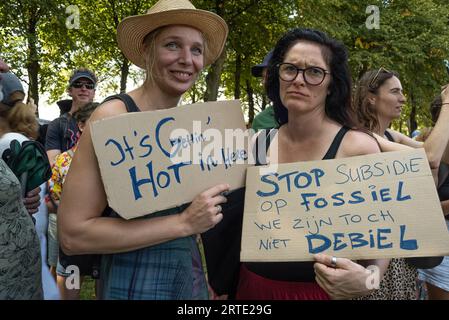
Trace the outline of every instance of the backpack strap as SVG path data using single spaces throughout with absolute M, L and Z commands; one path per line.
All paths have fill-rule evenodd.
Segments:
M 62 137 L 61 146 L 66 150 L 70 148 L 70 143 L 71 139 L 70 138 L 70 134 L 68 129 L 69 125 L 69 115 L 68 111 L 60 116 L 59 123 L 59 131 L 63 133 Z
M 108 101 L 117 99 L 122 101 L 125 105 L 128 112 L 140 112 L 140 110 L 137 106 L 134 101 L 129 95 L 125 93 L 121 93 L 121 94 L 114 95 L 106 98 L 103 102 L 103 103 Z

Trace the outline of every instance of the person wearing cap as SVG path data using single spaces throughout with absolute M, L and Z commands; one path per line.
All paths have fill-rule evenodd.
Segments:
M 86 68 L 81 68 L 74 70 L 69 80 L 69 84 L 67 92 L 72 98 L 71 108 L 68 112 L 64 113 L 59 117 L 53 120 L 48 126 L 47 130 L 45 147 L 50 163 L 53 163 L 56 156 L 74 146 L 79 137 L 78 126 L 72 116 L 74 112 L 81 108 L 85 105 L 93 101 L 95 96 L 97 82 L 97 78 L 93 72 Z
M 1 74 L 0 83 L 0 99 L 2 103 L 1 116 L 3 126 L 7 126 L 8 128 L 2 131 L 7 131 L 20 133 L 29 138 L 36 139 L 38 135 L 38 123 L 33 108 L 35 107 L 31 104 L 24 104 L 23 101 L 25 97 L 24 90 L 18 78 L 13 73 L 10 72 Z
M 37 196 L 37 205 L 28 213 L 22 197 L 20 182 L 1 157 L 2 153 L 9 148 L 11 140 L 25 141 L 37 135 L 37 121 L 32 110 L 31 106 L 23 103 L 24 91 L 19 79 L 13 73 L 0 73 L 0 203 L 0 300 L 35 299 L 43 299 L 42 278 L 42 268 L 39 238 L 32 220 L 30 214 L 38 211 L 40 200 L 39 194 L 40 188 L 33 190 L 38 192 L 32 196 Z M 7 71 L 9 67 L 0 59 L 0 67 L 2 71 Z
M 93 101 L 97 82 L 97 78 L 93 72 L 86 68 L 82 67 L 73 71 L 69 79 L 69 83 L 67 91 L 72 100 L 66 100 L 58 101 L 58 106 L 60 106 L 61 116 L 48 123 L 45 140 L 45 148 L 50 164 L 53 164 L 57 156 L 73 147 L 78 141 L 80 134 L 78 126 L 72 114 L 87 104 Z M 49 250 L 48 255 L 48 264 L 53 275 L 56 279 L 58 256 L 61 252 L 56 235 L 57 229 L 56 225 L 57 221 L 56 213 L 58 208 L 47 195 L 45 199 L 49 214 L 48 233 L 48 246 Z M 64 107 L 67 112 L 62 112 L 61 103 Z
M 38 123 L 34 113 L 35 106 L 31 103 L 27 104 L 23 103 L 25 96 L 24 90 L 20 81 L 13 73 L 8 72 L 6 73 L 0 73 L 0 159 L 3 151 L 9 148 L 10 141 L 15 139 L 21 142 L 30 139 L 35 139 L 38 135 Z M 28 193 L 24 199 L 26 207 L 30 214 L 36 213 L 40 204 L 40 198 L 39 196 L 40 188 L 36 188 Z M 10 70 L 4 62 L 0 59 L 3 70 Z
M 83 255 L 67 256 L 61 251 L 58 258 L 56 272 L 57 270 L 57 284 L 63 300 L 79 300 L 80 296 L 80 288 L 69 288 L 65 285 L 69 276 L 71 276 L 71 272 L 66 270 L 67 266 L 72 265 L 76 265 L 80 271 L 80 287 L 86 275 L 91 276 L 93 272 L 92 267 L 92 261 L 93 257 L 89 255 Z M 49 194 L 51 199 L 57 207 L 61 198 L 63 188 L 63 184 L 65 179 L 78 144 L 75 144 L 72 148 L 58 155 L 52 168 L 52 175 L 49 181 L 48 186 Z M 94 110 L 98 107 L 98 103 L 91 102 L 74 112 L 73 117 L 76 121 L 81 135 L 84 130 L 87 121 Z
M 229 184 L 220 184 L 208 189 L 193 199 L 190 205 L 154 213 L 143 218 L 128 220 L 123 219 L 113 212 L 107 217 L 101 217 L 107 206 L 107 200 L 92 142 L 90 129 L 88 125 L 82 136 L 64 185 L 64 194 L 60 206 L 58 227 L 60 243 L 67 254 L 103 254 L 101 264 L 102 299 L 208 299 L 208 289 L 195 236 L 213 227 L 222 220 L 221 205 L 227 199 L 220 194 L 229 189 Z M 214 13 L 197 9 L 187 0 L 160 0 L 144 14 L 127 18 L 120 22 L 117 29 L 118 44 L 124 55 L 133 63 L 147 72 L 143 85 L 127 94 L 130 99 L 126 104 L 116 96 L 99 106 L 89 121 L 96 121 L 132 111 L 152 111 L 176 107 L 182 95 L 193 86 L 200 72 L 219 57 L 225 45 L 228 29 L 224 20 Z
M 257 131 L 263 129 L 270 129 L 278 127 L 278 123 L 276 121 L 274 113 L 274 109 L 272 105 L 270 105 L 263 110 L 263 111 L 256 115 L 252 123 L 252 129 Z M 262 78 L 262 83 L 265 87 L 266 76 L 268 65 L 270 60 L 272 56 L 273 50 L 271 50 L 265 57 L 262 63 L 254 66 L 251 68 L 251 72 L 254 77 Z
M 31 113 L 32 108 L 27 108 L 22 102 L 25 96 L 24 91 L 19 79 L 15 76 L 7 72 L 9 71 L 9 66 L 0 58 L 0 105 L 4 105 L 0 109 L 0 138 L 3 138 L 4 143 L 0 145 L 0 160 L 2 152 L 5 148 L 9 148 L 6 137 L 14 138 L 16 136 L 11 132 L 22 132 L 28 137 L 34 137 L 37 133 L 35 129 L 36 127 L 35 117 Z M 30 215 L 37 212 L 41 202 L 39 194 L 41 188 L 37 188 L 30 191 L 23 200 L 27 210 Z M 16 102 L 13 107 L 11 105 L 12 100 Z

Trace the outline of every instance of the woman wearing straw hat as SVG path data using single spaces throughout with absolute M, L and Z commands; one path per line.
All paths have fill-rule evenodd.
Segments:
M 81 139 L 64 186 L 64 195 L 60 208 L 59 230 L 62 247 L 68 254 L 107 253 L 102 259 L 102 294 L 104 299 L 208 299 L 208 292 L 195 235 L 211 228 L 221 221 L 220 204 L 227 200 L 220 194 L 230 187 L 225 183 L 211 188 L 196 197 L 184 211 L 175 208 L 152 214 L 151 218 L 130 220 L 102 217 L 107 201 L 92 143 L 90 130 L 88 126 Z M 118 43 L 124 55 L 136 65 L 146 70 L 147 78 L 142 86 L 128 93 L 131 100 L 126 104 L 116 99 L 105 102 L 92 114 L 92 121 L 102 119 L 132 111 L 147 111 L 176 107 L 182 95 L 192 86 L 201 70 L 219 57 L 224 47 L 228 30 L 226 23 L 217 14 L 197 9 L 187 0 L 160 0 L 143 15 L 128 17 L 119 24 L 117 32 Z

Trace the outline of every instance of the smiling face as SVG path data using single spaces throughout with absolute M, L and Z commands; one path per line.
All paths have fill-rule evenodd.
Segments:
M 201 32 L 191 27 L 183 26 L 169 26 L 162 29 L 155 39 L 155 54 L 153 66 L 151 70 L 152 74 L 153 82 L 161 91 L 168 95 L 175 96 L 180 96 L 189 89 L 194 83 L 199 73 L 203 69 L 204 63 L 204 41 Z
M 326 74 L 323 82 L 316 86 L 307 84 L 304 80 L 303 72 L 301 70 L 295 79 L 290 82 L 284 81 L 280 78 L 280 98 L 283 104 L 290 112 L 294 110 L 303 112 L 322 108 L 324 113 L 325 103 L 328 92 L 329 84 L 331 80 L 330 74 Z M 329 72 L 330 69 L 323 56 L 321 47 L 313 42 L 305 41 L 299 41 L 288 50 L 284 58 L 283 63 L 290 63 L 301 69 L 312 67 L 319 67 Z
M 77 87 L 73 86 L 69 87 L 68 92 L 70 96 L 71 96 L 73 100 L 73 104 L 78 105 L 83 105 L 92 102 L 94 98 L 95 94 L 95 89 L 90 89 L 86 86 L 93 85 L 92 81 L 90 79 L 86 78 L 80 78 L 75 82 L 76 86 Z
M 386 119 L 390 121 L 399 118 L 401 114 L 402 108 L 406 101 L 403 92 L 402 86 L 400 81 L 395 75 L 387 80 L 379 87 L 376 95 L 373 95 L 372 101 L 376 109 L 377 114 L 379 118 Z

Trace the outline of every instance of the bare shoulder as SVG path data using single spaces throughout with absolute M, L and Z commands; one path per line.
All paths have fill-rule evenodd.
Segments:
M 339 149 L 337 156 L 340 157 L 348 157 L 369 154 L 376 153 L 380 152 L 379 146 L 377 142 L 374 137 L 365 132 L 356 130 L 349 130 L 346 134 Z
M 125 104 L 120 100 L 119 99 L 115 99 L 103 103 L 94 111 L 90 119 L 90 121 L 92 121 L 104 119 L 119 115 L 127 112 Z

